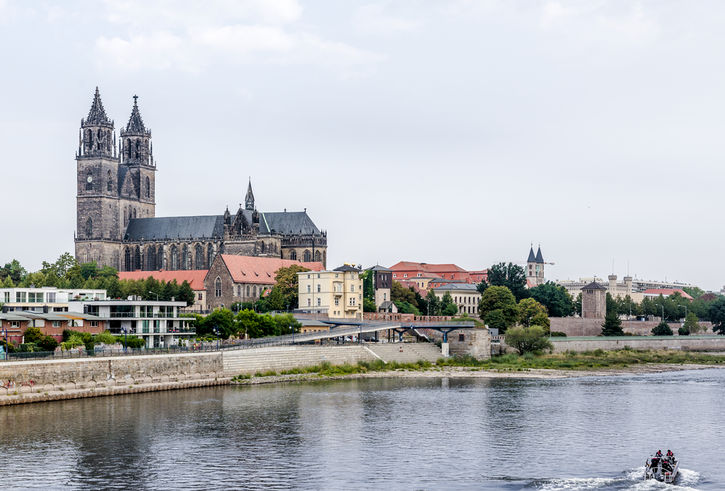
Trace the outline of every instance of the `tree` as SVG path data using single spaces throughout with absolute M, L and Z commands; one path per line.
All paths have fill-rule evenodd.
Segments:
M 532 325 L 539 325 L 543 327 L 548 327 L 549 324 L 546 307 L 532 298 L 521 299 L 518 304 L 519 318 L 519 323 L 525 327 L 529 327 Z M 542 325 L 541 323 L 542 316 L 546 321 L 546 326 Z M 536 317 L 539 322 L 531 322 Z
M 428 292 L 426 298 L 427 315 L 436 316 L 441 315 L 441 301 L 431 288 Z
M 20 283 L 25 277 L 27 275 L 27 271 L 21 265 L 18 260 L 14 259 L 10 263 L 6 263 L 0 270 L 0 279 L 10 278 L 12 282 L 16 285 Z
M 52 274 L 59 278 L 65 277 L 72 267 L 78 264 L 74 256 L 68 252 L 64 252 L 54 263 L 50 263 L 43 261 L 41 272 L 47 275 Z
M 624 335 L 620 319 L 616 311 L 606 312 L 605 321 L 602 326 L 601 336 L 620 336 Z
M 310 271 L 309 269 L 299 265 L 291 265 L 291 266 L 277 270 L 275 274 L 275 284 L 272 291 L 276 288 L 282 300 L 281 303 L 283 306 L 276 310 L 286 310 L 298 306 L 298 277 L 297 273 L 302 272 Z
M 363 311 L 366 312 L 376 312 L 377 310 L 376 306 L 374 301 L 369 299 L 369 298 L 364 297 L 363 300 Z
M 720 297 L 711 304 L 708 311 L 709 317 L 713 325 L 713 332 L 723 335 L 725 335 L 725 297 Z
M 554 317 L 565 317 L 574 315 L 575 311 L 574 303 L 571 296 L 564 287 L 550 281 L 528 290 L 531 297 L 541 304 L 546 307 L 549 316 Z
M 496 327 L 500 329 L 502 333 L 517 322 L 519 313 L 515 297 L 507 287 L 501 286 L 490 286 L 485 291 L 479 303 L 479 307 L 480 317 L 491 327 Z M 489 321 L 494 322 L 496 326 L 487 323 Z
M 451 295 L 450 296 L 450 292 L 446 292 L 441 300 L 441 315 L 452 316 L 458 313 L 458 308 L 455 304 Z
M 508 264 L 501 262 L 492 266 L 488 269 L 487 282 L 488 286 L 500 286 L 507 287 L 517 300 L 530 296 L 527 289 L 526 274 L 524 268 L 509 262 Z M 485 291 L 487 287 L 480 287 Z
M 42 340 L 44 336 L 40 329 L 36 327 L 28 327 L 24 333 L 24 343 L 38 343 Z
M 684 329 L 690 334 L 690 333 L 694 334 L 699 332 L 704 329 L 702 327 L 698 322 L 698 317 L 692 312 L 688 312 L 686 316 L 685 321 L 682 327 Z
M 518 351 L 521 356 L 527 353 L 534 353 L 553 349 L 553 346 L 547 338 L 545 331 L 541 326 L 537 326 L 525 327 L 518 326 L 508 329 L 505 335 L 505 343 Z
M 42 351 L 54 351 L 59 344 L 52 336 L 45 335 L 36 343 Z
M 235 317 L 229 309 L 224 308 L 213 311 L 199 322 L 197 317 L 197 334 L 204 335 L 214 334 L 215 329 L 219 333 L 219 337 L 226 339 L 233 335 L 237 335 L 238 327 Z
M 673 332 L 669 325 L 668 325 L 666 321 L 662 320 L 659 324 L 652 329 L 652 335 L 659 336 L 672 336 Z
M 696 286 L 691 286 L 693 287 L 683 287 L 682 290 L 686 292 L 688 294 L 695 299 L 699 298 L 700 297 L 705 294 L 705 291 L 704 291 L 700 288 Z
M 375 298 L 374 291 L 374 286 L 373 282 L 374 278 L 374 272 L 369 269 L 360 274 L 363 281 L 363 298 L 368 299 L 374 302 Z
M 397 302 L 405 302 L 409 304 L 417 309 L 418 305 L 416 301 L 415 294 L 413 288 L 407 288 L 402 285 L 397 281 L 393 281 L 391 288 L 391 300 L 397 304 Z

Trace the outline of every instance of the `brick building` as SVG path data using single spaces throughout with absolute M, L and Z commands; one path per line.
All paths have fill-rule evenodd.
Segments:
M 298 265 L 314 271 L 324 270 L 323 264 L 319 262 L 303 262 L 285 259 L 218 254 L 214 260 L 204 280 L 204 285 L 206 290 L 207 308 L 229 307 L 236 302 L 252 302 L 258 300 L 266 290 L 270 289 L 274 286 L 276 272 L 281 268 Z M 290 308 L 296 308 L 293 304 Z
M 113 121 L 107 117 L 97 88 L 87 119 L 82 118 L 77 153 L 77 218 L 75 240 L 75 257 L 80 262 L 96 261 L 100 266 L 110 266 L 122 271 L 147 270 L 207 270 L 218 253 L 281 258 L 326 263 L 327 235 L 318 229 L 306 212 L 257 212 L 250 181 L 243 204 L 233 216 L 228 208 L 222 215 L 174 217 L 155 217 L 156 164 L 151 141 L 151 131 L 147 129 L 140 114 L 136 95 L 128 123 L 121 131 L 118 143 Z

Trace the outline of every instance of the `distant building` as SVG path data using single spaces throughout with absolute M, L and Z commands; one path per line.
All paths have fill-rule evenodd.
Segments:
M 681 289 L 654 288 L 648 289 L 643 292 L 643 296 L 646 298 L 659 297 L 660 295 L 666 298 L 672 295 L 677 294 L 688 300 L 693 300 L 693 297 Z
M 151 277 L 160 282 L 171 282 L 175 281 L 180 285 L 185 281 L 189 284 L 194 293 L 194 304 L 187 309 L 200 311 L 208 309 L 206 301 L 206 289 L 203 282 L 209 270 L 177 270 L 173 271 L 165 270 L 157 271 L 139 271 L 119 272 L 118 276 L 120 280 L 144 280 Z
M 68 302 L 75 300 L 106 300 L 106 290 L 98 289 L 59 289 L 55 287 L 43 287 L 41 288 L 0 288 L 0 303 L 5 311 L 63 312 L 68 311 Z
M 450 294 L 454 302 L 458 309 L 458 314 L 466 314 L 474 317 L 478 316 L 479 312 L 478 308 L 482 295 L 477 289 L 476 285 L 467 283 L 452 283 L 436 287 L 432 290 L 441 301 L 446 294 Z
M 372 273 L 372 277 L 374 294 L 374 300 L 377 312 L 397 313 L 397 306 L 391 301 L 392 275 L 392 271 L 389 269 L 379 265 L 375 265 L 369 269 Z
M 545 283 L 545 264 L 540 246 L 539 247 L 536 254 L 534 254 L 533 245 L 531 245 L 526 267 L 526 273 L 527 287 L 532 288 Z
M 685 292 L 681 289 L 692 285 L 684 283 L 644 280 L 625 276 L 622 282 L 618 282 L 616 274 L 610 274 L 607 278 L 606 283 L 603 279 L 595 277 L 587 278 L 581 278 L 578 280 L 557 280 L 556 283 L 566 288 L 570 295 L 575 299 L 581 292 L 583 287 L 593 282 L 601 283 L 612 297 L 621 298 L 628 296 L 634 301 L 640 303 L 645 296 L 646 290 L 679 290 Z
M 469 283 L 479 283 L 487 277 L 487 270 L 468 271 L 454 264 L 434 264 L 405 261 L 401 261 L 390 267 L 393 280 L 398 281 L 414 281 L 419 278 L 434 278 L 458 281 Z
M 363 313 L 363 281 L 360 275 L 360 270 L 347 264 L 331 271 L 302 272 L 298 273 L 299 287 L 299 309 L 305 312 L 325 314 L 332 319 L 362 319 Z
M 189 326 L 189 318 L 179 316 L 179 310 L 186 306 L 186 302 L 176 301 L 113 300 L 103 301 L 78 301 L 70 303 L 70 312 L 80 313 L 94 316 L 104 321 L 112 334 L 117 335 L 125 334 L 142 338 L 147 348 L 178 346 L 184 344 L 195 335 L 195 329 Z
M 52 336 L 56 341 L 61 342 L 63 331 L 67 329 L 82 332 L 88 332 L 92 334 L 98 334 L 104 331 L 107 326 L 106 321 L 96 316 L 64 311 L 60 312 L 51 311 L 47 312 L 25 311 L 18 310 L 9 312 L 4 309 L 0 316 L 0 338 L 5 339 L 16 345 L 24 342 L 24 332 L 30 327 L 37 327 L 45 335 Z

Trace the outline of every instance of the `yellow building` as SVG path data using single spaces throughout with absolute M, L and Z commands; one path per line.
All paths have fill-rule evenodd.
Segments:
M 363 282 L 358 269 L 347 264 L 332 271 L 321 271 L 317 272 L 311 271 L 297 273 L 299 282 L 298 290 L 299 296 L 299 309 L 307 312 L 325 314 L 332 319 L 338 318 L 345 319 L 362 319 L 363 309 Z

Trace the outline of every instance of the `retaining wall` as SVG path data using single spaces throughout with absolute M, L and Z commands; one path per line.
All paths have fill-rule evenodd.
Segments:
M 551 331 L 563 332 L 569 336 L 596 336 L 601 334 L 602 326 L 604 319 L 596 319 L 576 317 L 566 317 L 562 318 L 550 317 L 550 327 Z M 638 335 L 650 335 L 652 330 L 660 321 L 622 321 L 622 327 L 624 332 Z M 709 322 L 699 322 L 700 325 L 705 328 L 706 332 L 712 332 L 712 324 Z M 675 335 L 680 327 L 680 323 L 674 322 L 669 324 Z
M 576 352 L 591 351 L 599 349 L 606 350 L 615 350 L 627 347 L 635 349 L 664 349 L 698 351 L 725 351 L 725 337 L 721 336 L 656 336 L 638 337 L 627 336 L 623 337 L 600 337 L 595 339 L 581 338 L 550 338 L 554 348 L 554 352 L 572 351 Z

